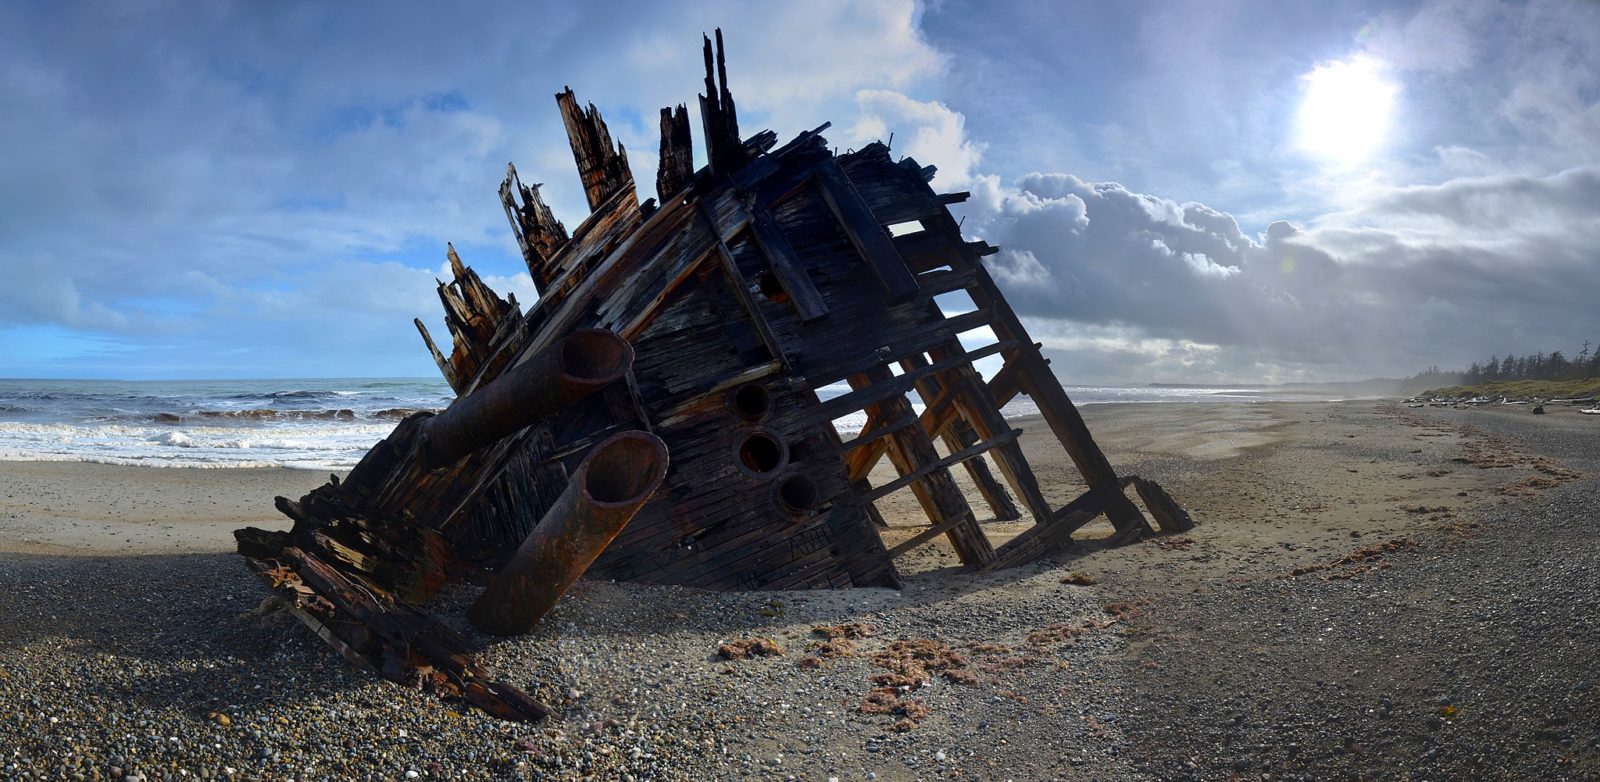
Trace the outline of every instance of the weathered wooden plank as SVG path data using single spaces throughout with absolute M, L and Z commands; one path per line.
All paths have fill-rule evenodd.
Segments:
M 880 342 L 876 339 L 868 342 L 863 347 L 879 342 L 864 353 L 856 353 L 830 357 L 828 368 L 808 373 L 805 380 L 815 389 L 841 381 L 851 374 L 857 374 L 873 367 L 925 352 L 949 341 L 958 334 L 989 324 L 991 314 L 987 309 L 979 309 L 946 319 L 921 319 L 914 334 L 906 339 Z M 1015 343 L 1005 342 L 980 348 L 984 356 L 1016 347 Z M 875 334 L 879 340 L 893 335 Z M 850 343 L 840 343 L 841 348 Z
M 811 411 L 811 420 L 817 423 L 829 421 L 892 396 L 899 396 L 912 389 L 917 380 L 928 375 L 945 371 L 962 364 L 972 362 L 1005 349 L 1009 343 L 995 343 L 978 350 L 948 360 L 937 362 L 897 376 L 892 375 L 886 380 L 873 383 L 821 403 Z
M 975 273 L 971 270 L 943 270 L 920 274 L 916 277 L 921 295 L 931 297 L 972 287 L 976 282 Z
M 1007 433 L 917 467 L 914 471 L 895 480 L 875 488 L 861 498 L 866 501 L 874 501 L 915 482 L 921 480 L 937 470 L 942 470 L 978 456 L 1006 443 L 1014 442 L 1022 430 L 1012 430 Z
M 828 307 L 806 270 L 802 261 L 770 212 L 762 208 L 756 208 L 750 214 L 750 228 L 757 244 L 802 321 L 812 321 L 822 317 L 828 313 Z
M 1175 532 L 1191 530 L 1194 526 L 1194 522 L 1188 513 L 1174 502 L 1159 484 L 1151 480 L 1139 478 L 1132 482 L 1140 496 L 1163 532 Z
M 963 522 L 949 528 L 946 534 L 961 561 L 969 567 L 981 567 L 993 558 L 994 550 L 976 521 L 964 497 L 945 467 L 936 465 L 911 484 L 914 493 L 931 523 L 937 526 L 947 521 L 959 519 Z M 920 471 L 925 466 L 939 461 L 936 449 L 922 428 L 913 426 L 895 433 L 889 439 L 905 462 L 897 464 L 903 475 Z M 872 414 L 888 418 L 897 418 L 912 414 L 911 406 L 903 396 L 895 396 L 874 404 Z M 878 367 L 850 378 L 851 386 L 858 390 L 887 382 L 894 377 L 886 367 Z
M 817 171 L 817 180 L 821 194 L 862 257 L 872 268 L 889 301 L 903 301 L 916 294 L 917 285 L 911 271 L 899 254 L 886 231 L 837 165 L 824 165 Z

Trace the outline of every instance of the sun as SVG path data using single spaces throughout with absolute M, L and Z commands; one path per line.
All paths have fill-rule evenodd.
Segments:
M 1322 64 L 1301 78 L 1305 84 L 1305 96 L 1299 111 L 1299 147 L 1305 152 L 1333 164 L 1348 167 L 1368 159 L 1381 147 L 1390 133 L 1393 110 L 1398 86 L 1385 77 L 1383 63 L 1366 56 L 1358 56 L 1345 60 Z

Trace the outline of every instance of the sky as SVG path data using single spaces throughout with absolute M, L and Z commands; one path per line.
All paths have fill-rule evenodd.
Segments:
M 0 5 L 0 377 L 198 378 L 428 376 L 436 372 L 410 320 L 418 316 L 443 335 L 434 278 L 446 277 L 446 241 L 497 290 L 536 299 L 495 192 L 510 161 L 572 228 L 587 211 L 552 95 L 567 86 L 601 110 L 650 196 L 660 107 L 694 102 L 702 83 L 700 34 L 721 26 L 743 132 L 771 128 L 783 139 L 830 120 L 829 141 L 842 150 L 892 136 L 894 153 L 939 166 L 934 188 L 974 193 L 960 208 L 965 233 L 1003 248 L 989 266 L 1066 383 L 1319 381 L 1409 375 L 1429 365 L 1461 367 L 1495 353 L 1577 349 L 1600 332 L 1600 3 L 1556 2 L 935 2 L 453 3 L 18 2 Z

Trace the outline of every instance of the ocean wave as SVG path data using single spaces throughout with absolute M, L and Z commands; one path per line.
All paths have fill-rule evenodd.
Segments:
M 322 399 L 358 396 L 361 392 L 336 390 L 294 390 L 292 391 L 277 391 L 266 394 L 265 398 L 276 399 Z
M 128 420 L 148 420 L 163 423 L 179 423 L 192 419 L 249 422 L 293 421 L 333 421 L 388 420 L 397 421 L 420 412 L 438 412 L 435 408 L 396 407 L 361 411 L 348 408 L 328 409 L 300 409 L 250 408 L 219 410 L 189 410 L 180 414 L 167 412 L 129 416 Z
M 351 408 L 308 410 L 282 410 L 270 408 L 248 408 L 232 410 L 200 410 L 190 411 L 188 415 L 209 418 L 259 420 L 264 419 L 303 420 L 330 420 L 334 419 L 353 420 L 358 414 Z
M 195 469 L 229 469 L 278 468 L 324 472 L 349 470 L 355 463 L 342 460 L 319 461 L 315 460 L 244 460 L 228 462 L 220 462 L 177 457 L 157 459 L 145 457 L 123 457 L 94 454 L 31 454 L 0 448 L 0 461 L 24 461 L 101 464 L 117 466 Z
M 88 426 L 53 423 L 0 423 L 0 461 L 81 461 L 154 466 L 283 466 L 322 469 L 343 469 L 355 465 L 369 448 L 392 430 L 394 423 L 344 423 L 326 422 L 243 428 L 223 425 L 199 426 L 165 423 L 139 425 L 117 423 Z

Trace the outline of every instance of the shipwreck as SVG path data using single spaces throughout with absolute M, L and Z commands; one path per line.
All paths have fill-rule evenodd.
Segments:
M 491 680 L 472 658 L 475 642 L 421 608 L 442 585 L 458 581 L 486 586 L 467 616 L 476 629 L 500 635 L 527 632 L 579 576 L 713 589 L 798 589 L 900 585 L 896 558 L 943 535 L 968 570 L 987 571 L 1025 563 L 1068 545 L 1074 532 L 1103 514 L 1122 543 L 1153 532 L 1126 490 L 1131 484 L 1161 530 L 1188 529 L 1190 517 L 1154 482 L 1117 474 L 983 263 L 997 248 L 964 238 L 948 207 L 969 195 L 932 190 L 933 167 L 893 157 L 884 143 L 836 154 L 817 127 L 779 146 L 772 131 L 742 137 L 718 34 L 704 43 L 705 91 L 698 102 L 705 163 L 696 168 L 688 109 L 663 108 L 655 197 L 641 202 L 623 145 L 614 143 L 599 112 L 566 90 L 556 96 L 591 213 L 570 232 L 512 167 L 498 192 L 539 296 L 529 309 L 491 289 L 449 248 L 453 279 L 438 288 L 451 338 L 447 356 L 418 320 L 424 342 L 457 397 L 446 410 L 407 417 L 346 476 L 276 506 L 294 522 L 290 531 L 238 530 L 239 553 L 304 623 L 351 661 L 383 677 L 466 702 L 507 719 L 538 719 L 551 710 L 513 684 Z M 1061 508 L 1048 502 L 1001 408 L 1020 393 L 1030 396 L 1089 489 Z M 891 548 L 873 502 L 903 489 L 914 493 L 929 526 Z M 997 519 L 1032 518 L 1031 528 L 994 546 L 951 471 L 965 469 Z M 960 290 L 970 297 L 971 310 L 946 314 L 935 298 Z M 868 421 L 859 432 L 838 432 L 836 419 L 863 411 Z M 868 473 L 886 457 L 899 477 L 873 485 Z M 973 363 L 993 355 L 1003 366 L 986 380 Z M 985 327 L 986 345 L 960 338 Z

